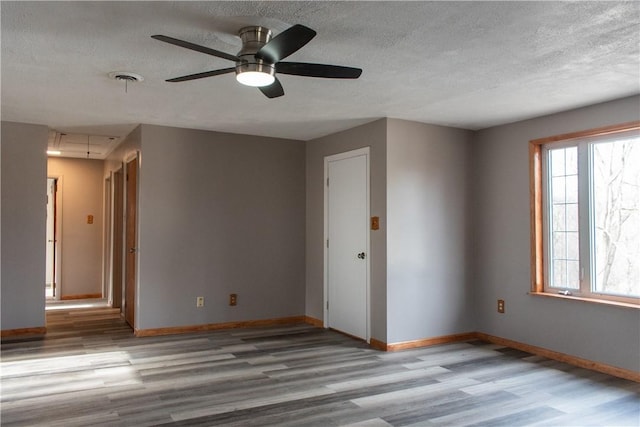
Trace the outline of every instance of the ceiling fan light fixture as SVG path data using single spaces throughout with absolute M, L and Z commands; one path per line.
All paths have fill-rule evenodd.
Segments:
M 262 87 L 271 85 L 275 80 L 275 72 L 274 67 L 260 61 L 258 62 L 244 62 L 236 64 L 236 79 L 241 84 L 253 87 Z
M 271 85 L 275 81 L 275 77 L 269 73 L 258 71 L 245 71 L 247 72 L 238 73 L 236 76 L 237 81 L 242 84 L 247 86 L 256 87 L 262 87 Z

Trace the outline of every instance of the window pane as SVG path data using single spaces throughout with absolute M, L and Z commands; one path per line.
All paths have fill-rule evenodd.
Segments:
M 552 277 L 553 279 L 552 287 L 565 288 L 566 278 L 566 261 L 554 260 L 553 266 L 554 265 Z
M 565 192 L 566 202 L 571 203 L 578 203 L 578 179 L 577 175 L 568 175 L 565 179 Z
M 575 290 L 579 289 L 579 261 L 569 261 L 561 259 L 556 259 L 554 262 L 554 269 L 552 278 L 553 282 L 553 287 L 558 288 Z
M 553 149 L 555 150 L 550 150 L 550 154 L 551 172 L 552 176 L 565 176 L 565 149 Z
M 566 260 L 567 258 L 566 232 L 553 232 L 553 260 Z
M 576 232 L 579 231 L 579 223 L 578 208 L 578 204 L 577 203 L 571 204 L 566 205 L 566 231 L 572 231 Z
M 552 231 L 566 231 L 566 205 L 562 204 L 555 204 L 552 208 L 553 213 L 551 223 L 552 221 Z
M 548 190 L 551 209 L 549 221 L 549 228 L 551 232 L 549 268 L 550 286 L 557 288 L 579 289 L 579 242 L 578 231 L 579 227 L 578 218 L 577 152 L 577 146 L 549 150 L 549 162 L 552 176 Z
M 566 162 L 565 165 L 565 175 L 577 175 L 578 172 L 577 147 L 570 147 L 565 149 Z
M 580 285 L 580 276 L 579 271 L 580 267 L 578 261 L 567 261 L 567 282 L 566 287 L 570 289 L 579 289 Z
M 566 200 L 566 195 L 565 191 L 566 187 L 566 179 L 563 175 L 562 177 L 556 177 L 552 178 L 552 183 L 551 187 L 552 199 L 553 203 L 564 203 Z
M 566 232 L 566 246 L 567 254 L 566 256 L 567 260 L 572 260 L 576 261 L 579 260 L 579 241 L 577 232 Z
M 592 165 L 593 199 L 591 203 L 593 212 L 591 225 L 595 247 L 595 278 L 594 291 L 600 293 L 631 296 L 640 296 L 640 136 L 609 142 L 592 144 Z

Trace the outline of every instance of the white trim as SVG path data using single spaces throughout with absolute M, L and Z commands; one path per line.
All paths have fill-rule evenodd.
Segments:
M 121 222 L 121 230 L 120 237 L 121 241 L 120 250 L 121 250 L 119 263 L 120 261 L 121 270 L 119 279 L 120 285 L 120 297 L 119 306 L 121 315 L 124 315 L 124 293 L 125 273 L 126 251 L 126 208 L 125 204 L 126 190 L 126 163 L 120 161 L 120 165 L 112 171 L 113 181 L 115 183 L 115 174 L 120 172 L 122 181 L 120 187 L 120 201 L 122 205 L 122 211 L 120 212 L 119 219 Z M 113 230 L 112 246 L 111 250 L 112 254 L 112 270 L 115 260 L 115 221 L 116 217 L 115 206 L 116 197 L 115 192 L 115 186 L 113 186 L 113 201 L 112 205 L 113 211 Z M 114 276 L 112 274 L 112 281 Z
M 367 146 L 362 148 L 324 157 L 324 176 L 323 180 L 324 194 L 324 201 L 323 260 L 323 327 L 328 328 L 328 312 L 327 308 L 328 300 L 328 251 L 327 242 L 329 233 L 328 226 L 328 167 L 330 162 L 342 160 L 363 155 L 366 156 L 366 217 L 369 222 L 370 214 L 370 147 Z M 366 342 L 370 342 L 371 336 L 371 299 L 370 278 L 371 274 L 370 269 L 371 250 L 370 245 L 370 227 L 367 222 L 366 246 L 366 308 Z
M 131 161 L 137 158 L 138 158 L 138 166 L 140 166 L 139 157 L 140 159 L 140 151 L 138 150 L 133 150 L 125 154 L 123 162 L 125 165 Z
M 113 260 L 112 255 L 113 241 L 113 234 L 112 230 L 113 224 L 113 179 L 111 171 L 109 175 L 103 178 L 105 191 L 103 195 L 104 206 L 103 207 L 103 255 L 102 259 L 103 271 L 103 298 L 106 298 L 110 307 L 113 303 L 112 278 L 113 269 L 112 264 Z
M 55 275 L 54 279 L 56 286 L 56 294 L 53 299 L 55 300 L 59 300 L 62 292 L 62 262 L 63 258 L 62 254 L 63 238 L 62 240 L 63 224 L 63 189 L 64 175 L 60 174 L 51 174 L 47 173 L 47 179 L 54 179 L 57 181 L 56 196 L 56 221 L 55 228 L 56 226 L 55 271 Z
M 136 245 L 135 260 L 135 287 L 134 285 L 135 299 L 134 328 L 140 326 L 140 297 L 141 293 L 140 284 L 141 283 L 140 276 L 140 250 L 141 244 L 140 237 L 141 225 L 140 227 L 141 217 L 140 204 L 141 196 L 140 187 L 142 167 L 142 155 L 141 150 L 136 150 L 136 161 L 137 165 L 136 178 L 136 216 L 135 231 L 136 229 L 135 238 Z

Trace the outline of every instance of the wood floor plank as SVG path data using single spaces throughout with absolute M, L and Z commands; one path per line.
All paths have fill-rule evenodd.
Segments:
M 304 324 L 222 330 L 177 335 L 137 338 L 115 310 L 104 308 L 68 310 L 62 305 L 47 313 L 48 334 L 44 337 L 23 339 L 9 338 L 2 341 L 0 368 L 0 425 L 5 426 L 182 426 L 341 426 L 364 427 L 413 426 L 528 426 L 589 425 L 640 426 L 640 384 L 539 357 L 521 351 L 479 341 L 447 344 L 388 353 L 373 350 L 364 343 L 332 331 Z

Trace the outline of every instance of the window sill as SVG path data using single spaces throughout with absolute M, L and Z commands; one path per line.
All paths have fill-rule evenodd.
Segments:
M 556 294 L 545 292 L 529 292 L 529 295 L 540 297 L 555 298 L 585 302 L 590 303 L 609 305 L 620 307 L 630 308 L 635 309 L 640 309 L 640 304 L 636 304 L 632 303 L 617 301 L 592 298 L 587 298 L 575 296 L 567 295 Z

